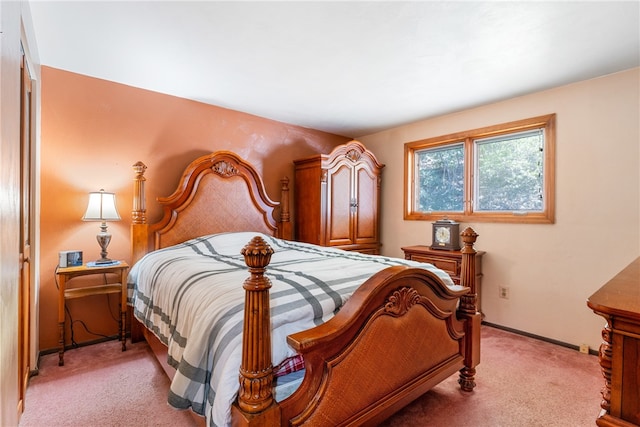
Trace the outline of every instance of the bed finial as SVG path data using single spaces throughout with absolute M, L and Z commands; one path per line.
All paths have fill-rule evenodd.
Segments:
M 264 411 L 275 403 L 272 392 L 273 370 L 271 355 L 271 333 L 269 291 L 271 283 L 264 273 L 274 251 L 261 237 L 255 236 L 241 251 L 251 275 L 245 281 L 243 285 L 245 292 L 245 303 L 242 354 L 242 359 L 239 378 L 240 384 L 237 403 L 238 408 L 246 414 L 254 414 Z
M 145 164 L 138 160 L 133 166 L 134 172 L 135 172 L 133 201 L 132 220 L 132 224 L 142 224 L 146 223 L 146 210 L 145 191 L 144 184 L 146 180 L 144 173 L 147 168 Z

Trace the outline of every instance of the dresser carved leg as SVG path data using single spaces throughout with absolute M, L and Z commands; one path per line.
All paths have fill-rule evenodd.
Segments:
M 602 407 L 608 414 L 610 410 L 611 386 L 612 366 L 612 341 L 611 330 L 608 323 L 602 331 L 602 335 L 603 341 L 600 346 L 599 351 L 599 361 L 604 379 L 605 379 L 605 385 L 602 389 L 601 392 L 603 399 L 601 403 L 601 409 Z

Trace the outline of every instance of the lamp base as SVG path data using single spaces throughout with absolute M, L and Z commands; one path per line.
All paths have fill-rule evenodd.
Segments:
M 107 257 L 108 251 L 107 253 L 107 248 L 110 242 L 111 238 L 111 234 L 108 233 L 107 230 L 106 222 L 103 222 L 101 226 L 101 232 L 97 234 L 96 238 L 101 248 L 101 254 L 100 252 L 101 257 L 99 260 L 95 261 L 95 265 L 108 265 L 113 264 L 113 261 Z

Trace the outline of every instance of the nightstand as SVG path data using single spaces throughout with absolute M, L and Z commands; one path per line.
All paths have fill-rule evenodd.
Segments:
M 56 272 L 59 290 L 58 299 L 59 323 L 59 366 L 64 366 L 65 334 L 65 301 L 71 299 L 95 295 L 119 293 L 121 298 L 120 307 L 119 332 L 120 339 L 122 343 L 122 351 L 126 351 L 126 342 L 125 333 L 127 306 L 127 294 L 126 285 L 129 266 L 125 261 L 120 261 L 119 264 L 113 264 L 98 266 L 91 266 L 85 265 L 72 267 L 58 268 Z M 81 276 L 93 275 L 106 274 L 118 276 L 119 282 L 100 285 L 96 285 L 67 289 L 67 283 L 72 279 Z
M 455 284 L 460 284 L 460 276 L 462 264 L 462 254 L 460 250 L 455 251 L 439 250 L 435 250 L 425 245 L 418 245 L 414 246 L 401 247 L 405 255 L 405 259 L 432 264 L 448 273 L 451 277 Z M 476 272 L 476 285 L 478 306 L 478 310 L 482 313 L 481 306 L 481 282 L 483 274 L 482 271 L 482 256 L 486 253 L 483 251 L 477 251 L 475 258 L 476 262 L 475 270 Z

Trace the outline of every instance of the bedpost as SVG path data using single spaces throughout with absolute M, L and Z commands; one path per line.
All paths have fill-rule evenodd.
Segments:
M 470 287 L 471 291 L 467 294 L 461 297 L 461 302 L 460 306 L 461 318 L 466 319 L 465 336 L 465 353 L 464 368 L 460 370 L 459 380 L 458 381 L 463 391 L 472 391 L 475 386 L 475 375 L 476 371 L 475 367 L 480 361 L 480 337 L 481 315 L 478 309 L 478 292 L 476 280 L 476 251 L 473 246 L 478 236 L 478 235 L 472 228 L 467 227 L 461 234 L 464 245 L 462 249 L 462 269 L 460 279 L 460 283 L 464 286 Z
M 476 266 L 475 256 L 477 252 L 473 246 L 477 239 L 478 235 L 472 228 L 468 227 L 461 233 L 461 236 L 464 244 L 461 251 L 462 255 L 462 263 L 460 279 L 463 286 L 471 287 L 471 290 L 462 300 L 464 310 L 474 313 L 478 311 L 477 302 Z
M 271 337 L 270 300 L 269 290 L 271 286 L 269 279 L 263 275 L 274 251 L 261 237 L 256 236 L 243 248 L 241 252 L 249 269 L 250 277 L 246 279 L 243 285 L 245 292 L 245 304 L 242 349 L 242 358 L 239 376 L 240 385 L 237 399 L 232 408 L 233 424 L 245 426 L 256 425 L 265 426 L 280 425 L 280 410 L 275 402 L 272 392 L 273 375 Z
M 147 168 L 140 160 L 132 166 L 135 173 L 133 195 L 131 234 L 131 259 L 132 263 L 136 262 L 148 252 L 148 226 L 146 216 L 145 179 L 144 173 Z M 143 327 L 136 321 L 134 316 L 131 316 L 130 334 L 132 343 L 138 342 L 143 340 Z
M 145 180 L 144 173 L 147 168 L 142 162 L 138 161 L 133 166 L 135 174 L 134 181 L 132 217 L 131 235 L 132 253 L 131 255 L 133 264 L 139 260 L 148 250 L 148 236 L 147 232 L 148 226 L 146 218 Z
M 144 188 L 146 179 L 143 175 L 147 168 L 145 164 L 139 161 L 132 166 L 136 174 L 134 181 L 133 206 L 132 216 L 133 224 L 139 224 L 146 223 L 146 201 Z
M 281 194 L 280 203 L 281 209 L 280 213 L 279 230 L 279 237 L 283 239 L 289 240 L 293 240 L 292 231 L 292 226 L 290 216 L 289 193 L 289 178 L 284 176 L 281 180 Z

